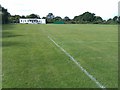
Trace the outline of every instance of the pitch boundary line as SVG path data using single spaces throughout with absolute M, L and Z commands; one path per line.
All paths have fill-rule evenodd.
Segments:
M 104 90 L 107 90 L 105 88 L 107 87 L 104 86 L 93 77 L 90 73 L 86 71 L 87 70 L 83 68 L 80 64 L 80 63 L 77 62 L 66 50 L 61 47 L 49 36 L 48 37 L 59 49 L 60 47 L 60 50 L 64 52 L 68 57 L 70 57 L 71 60 L 84 72 L 90 79 L 96 83 L 96 85 Z

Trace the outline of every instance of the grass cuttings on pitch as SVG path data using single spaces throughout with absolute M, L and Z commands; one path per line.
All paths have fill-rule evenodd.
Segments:
M 113 88 L 117 87 L 118 83 L 118 51 L 117 26 L 115 25 L 80 25 L 68 25 L 70 24 L 64 25 L 41 25 L 18 24 L 14 25 L 4 25 L 3 28 L 3 83 L 3 88 L 60 88 L 58 87 L 67 88 L 65 87 L 72 88 L 98 88 L 98 86 L 87 76 L 79 69 L 73 61 L 71 61 L 69 57 L 57 47 L 56 47 L 54 43 L 49 40 L 48 37 L 49 36 L 54 39 L 55 42 L 57 43 L 68 52 L 72 56 L 91 74 L 103 85 L 108 88 Z

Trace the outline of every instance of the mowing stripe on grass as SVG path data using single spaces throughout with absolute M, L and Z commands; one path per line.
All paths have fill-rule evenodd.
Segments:
M 115 43 L 113 42 L 117 43 L 119 41 L 90 41 L 93 42 L 101 42 L 106 43 L 104 42 L 109 43 Z
M 82 71 L 92 80 L 99 86 L 97 87 L 103 88 L 101 89 L 106 90 L 105 87 L 106 86 L 104 86 L 93 77 L 90 73 L 86 71 L 87 70 L 83 68 L 80 64 L 81 63 L 79 63 L 66 51 L 64 50 L 66 49 L 64 49 L 57 44 L 52 38 L 48 36 L 49 39 L 59 48 L 69 57 L 70 57 L 70 58 Z

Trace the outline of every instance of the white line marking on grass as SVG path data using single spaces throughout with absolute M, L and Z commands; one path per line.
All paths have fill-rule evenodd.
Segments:
M 105 87 L 106 86 L 104 86 L 93 77 L 90 73 L 86 71 L 87 70 L 83 68 L 80 64 L 81 63 L 79 63 L 66 51 L 55 42 L 52 38 L 48 36 L 49 39 L 59 48 L 69 57 L 70 57 L 70 58 L 82 71 L 92 80 L 99 86 L 97 87 L 103 88 L 101 89 L 106 90 Z

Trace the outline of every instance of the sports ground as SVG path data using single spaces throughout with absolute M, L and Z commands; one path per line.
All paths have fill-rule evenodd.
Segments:
M 3 62 L 2 66 L 3 68 L 3 80 L 2 82 L 3 88 L 103 88 L 101 87 L 110 88 L 118 88 L 118 25 L 110 25 L 76 24 L 60 24 L 62 25 L 54 24 L 48 24 L 44 25 L 36 24 L 12 24 L 10 25 L 3 25 L 2 36 L 3 34 L 2 43 L 2 50 L 3 56 L 2 54 Z

